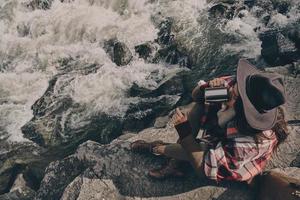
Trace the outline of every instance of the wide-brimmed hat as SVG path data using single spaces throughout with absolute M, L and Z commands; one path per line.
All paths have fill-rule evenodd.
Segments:
M 254 66 L 244 59 L 240 59 L 238 65 L 237 72 L 237 76 L 238 90 L 243 103 L 244 110 L 246 119 L 249 125 L 253 128 L 259 130 L 266 130 L 271 129 L 275 125 L 277 117 L 277 107 L 285 103 L 285 93 L 283 77 L 281 75 L 274 73 L 263 72 L 259 70 Z

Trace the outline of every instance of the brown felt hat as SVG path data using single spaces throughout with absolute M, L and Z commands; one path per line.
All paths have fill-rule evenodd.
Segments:
M 238 88 L 243 104 L 246 119 L 249 125 L 253 128 L 259 130 L 266 130 L 270 129 L 275 125 L 277 116 L 277 107 L 285 103 L 286 98 L 285 93 L 283 77 L 280 75 L 275 73 L 261 72 L 254 66 L 244 59 L 240 59 L 238 64 L 237 73 L 237 78 Z

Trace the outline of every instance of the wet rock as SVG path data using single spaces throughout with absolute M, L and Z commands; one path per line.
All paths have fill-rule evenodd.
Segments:
M 20 190 L 15 190 L 11 192 L 3 194 L 4 195 L 0 195 L 0 199 L 3 200 L 30 200 L 34 199 L 35 195 L 35 191 L 32 190 L 28 188 Z
M 265 15 L 261 18 L 261 22 L 266 26 L 269 22 L 271 18 L 271 15 L 267 14 Z
M 160 47 L 155 53 L 154 57 L 153 57 L 151 62 L 153 63 L 157 63 L 161 61 L 173 65 L 177 64 L 183 67 L 187 67 L 189 68 L 192 64 L 191 60 L 187 54 L 186 54 L 184 49 L 180 49 L 176 41 L 175 34 L 172 30 L 173 20 L 172 18 L 168 18 L 160 23 L 158 27 L 159 31 L 157 35 L 157 39 L 155 39 L 155 42 L 160 45 Z
M 213 5 L 208 11 L 210 17 L 215 18 L 233 19 L 234 16 L 242 10 L 246 8 L 245 6 L 233 5 L 232 5 L 225 3 L 220 3 Z
M 41 159 L 41 155 L 43 151 L 43 149 L 39 148 L 40 147 L 34 145 L 32 142 L 16 143 L 9 143 L 6 141 L 1 141 L 0 149 L 1 153 L 0 158 L 0 194 L 2 194 L 9 191 L 11 188 L 16 179 L 18 174 L 21 173 L 26 170 L 25 166 L 33 161 Z
M 289 13 L 288 12 L 291 7 L 291 1 L 285 0 L 273 0 L 272 3 L 273 1 L 273 5 L 274 9 L 278 11 L 278 13 L 285 14 Z
M 174 43 L 174 39 L 175 35 L 172 32 L 172 28 L 173 20 L 170 18 L 169 18 L 166 20 L 161 22 L 159 26 L 158 38 L 155 40 L 158 44 L 163 45 L 172 45 Z
M 290 26 L 292 27 L 287 27 L 288 31 L 287 29 L 287 35 L 290 40 L 294 42 L 297 48 L 300 49 L 300 30 L 299 25 L 298 27 L 295 23 L 295 25 Z
M 173 65 L 175 64 L 179 64 L 179 66 L 186 67 L 190 67 L 191 63 L 191 62 L 188 56 L 180 51 L 178 49 L 176 44 L 175 44 L 159 49 L 155 55 L 154 59 L 152 60 L 155 62 L 157 62 L 161 60 L 165 62 L 166 63 Z
M 154 53 L 158 50 L 158 46 L 154 43 L 150 42 L 146 42 L 146 43 L 135 46 L 135 52 L 138 53 L 139 57 L 144 59 L 145 60 L 150 62 L 153 58 L 154 57 Z
M 172 110 L 180 98 L 180 96 L 174 95 L 163 95 L 158 97 L 152 98 L 144 98 L 140 100 L 138 104 L 130 104 L 125 116 L 123 123 L 123 130 L 137 131 L 141 130 L 150 125 L 151 125 L 156 117 L 167 114 L 170 110 Z
M 19 174 L 16 178 L 14 183 L 9 192 L 4 195 L 0 196 L 0 199 L 4 199 L 11 200 L 15 199 L 16 200 L 29 200 L 33 199 L 35 195 L 35 191 L 31 189 L 29 185 L 25 179 L 24 180 L 23 174 Z
M 50 199 L 48 200 L 55 199 L 59 199 L 59 198 L 62 194 L 64 188 L 75 178 L 81 173 L 83 172 L 86 167 L 87 163 L 86 161 L 85 163 L 83 159 L 78 159 L 78 158 L 74 156 L 70 156 L 66 158 L 65 157 L 64 162 L 52 162 L 47 168 L 45 172 L 46 174 L 41 184 L 41 186 L 35 199 L 44 199 L 42 200 Z M 53 173 L 56 174 L 61 172 L 64 171 L 60 176 L 59 181 L 55 175 L 55 179 L 53 176 Z M 48 188 L 47 185 L 50 186 L 51 184 L 51 188 Z
M 79 58 L 66 57 L 59 60 L 57 66 L 58 74 L 53 77 L 49 82 L 49 85 L 43 96 L 35 102 L 32 106 L 34 117 L 21 128 L 22 131 L 25 137 L 44 147 L 51 148 L 49 147 L 74 148 L 79 143 L 85 140 L 90 139 L 105 143 L 109 142 L 113 139 L 121 134 L 121 123 L 120 119 L 111 117 L 103 113 L 98 113 L 91 116 L 86 116 L 87 105 L 75 103 L 70 95 L 70 83 L 76 76 L 80 75 L 82 76 L 97 72 L 101 65 L 96 64 L 82 63 Z
M 113 62 L 117 64 L 115 65 L 121 66 L 126 65 L 131 61 L 133 57 L 131 52 L 125 43 L 120 42 L 116 39 L 111 39 L 109 40 L 104 42 L 104 47 L 103 47 L 106 52 L 110 57 Z
M 255 5 L 256 1 L 257 0 L 244 0 L 244 4 L 251 8 L 252 7 Z
M 278 31 L 274 30 L 276 31 L 269 31 L 265 32 L 260 35 L 260 40 L 261 38 L 262 42 L 261 48 L 262 46 L 261 54 L 266 61 L 270 64 L 274 66 L 275 65 L 282 65 L 286 64 L 291 63 L 298 60 L 300 56 L 299 51 L 291 40 Z
M 179 95 L 183 93 L 185 89 L 183 83 L 183 78 L 182 76 L 183 72 L 181 73 L 174 72 L 174 73 L 169 74 L 161 80 L 160 80 L 155 88 L 147 88 L 141 87 L 135 83 L 133 85 L 130 89 L 129 91 L 129 95 L 133 97 L 139 96 L 140 97 L 157 97 L 163 95 Z
M 24 3 L 26 7 L 32 10 L 38 9 L 42 9 L 47 10 L 45 9 L 50 9 L 50 8 L 52 4 L 53 0 L 31 0 L 29 1 Z
M 91 116 L 76 124 L 74 124 L 74 120 L 78 120 L 78 116 L 84 115 L 85 111 L 84 107 L 79 106 L 79 107 L 74 106 L 70 110 L 60 113 L 52 113 L 54 114 L 32 119 L 22 127 L 22 131 L 25 137 L 33 141 L 42 146 L 50 148 L 50 147 L 63 148 L 71 148 L 77 145 L 80 141 L 84 140 L 91 139 L 98 141 L 102 143 L 108 143 L 117 136 L 121 135 L 121 127 L 122 127 L 120 119 L 111 117 L 101 113 L 94 116 Z M 63 114 L 64 118 L 63 124 L 62 121 Z

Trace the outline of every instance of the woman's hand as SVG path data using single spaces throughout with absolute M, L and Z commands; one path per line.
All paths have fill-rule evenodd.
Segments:
M 212 87 L 218 87 L 225 86 L 225 80 L 221 78 L 216 78 L 210 81 L 209 82 L 209 86 Z
M 175 126 L 182 123 L 187 121 L 188 120 L 186 115 L 182 113 L 179 109 L 180 108 L 176 108 L 176 111 L 174 115 L 172 120 L 174 124 L 174 126 Z

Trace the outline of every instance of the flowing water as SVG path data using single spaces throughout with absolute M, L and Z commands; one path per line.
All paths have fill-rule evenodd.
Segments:
M 266 27 L 256 14 L 262 12 L 259 7 L 253 7 L 250 11 L 244 10 L 234 13 L 232 19 L 212 19 L 207 12 L 215 3 L 202 0 L 33 0 L 0 0 L 0 142 L 16 143 L 31 142 L 23 136 L 21 128 L 34 117 L 32 105 L 44 95 L 53 77 L 58 77 L 57 82 L 52 91 L 53 95 L 48 107 L 53 107 L 60 99 L 67 98 L 74 104 L 81 106 L 81 111 L 73 115 L 69 123 L 71 127 L 81 127 L 87 119 L 100 113 L 111 116 L 123 118 L 131 105 L 141 102 L 141 98 L 128 95 L 128 90 L 135 84 L 148 89 L 155 89 L 165 77 L 184 71 L 192 70 L 197 77 L 204 68 L 207 73 L 216 72 L 232 72 L 239 57 L 259 59 L 261 51 L 261 42 L 257 35 L 262 31 L 271 27 L 281 28 L 300 19 L 299 2 L 293 0 L 289 12 L 284 15 L 272 10 L 272 18 Z M 172 65 L 165 63 L 163 59 L 158 62 L 147 62 L 135 53 L 135 46 L 148 42 L 154 42 L 158 37 L 161 23 L 167 20 L 172 22 L 172 30 L 179 50 L 186 53 L 193 61 L 189 69 L 176 64 Z M 117 66 L 105 51 L 105 42 L 114 38 L 125 44 L 134 56 L 128 65 L 122 66 Z M 60 121 L 62 129 L 66 128 L 64 124 L 72 110 L 67 110 L 62 116 Z M 0 156 L 8 150 L 2 147 Z M 176 95 L 169 95 L 175 99 L 179 97 Z

